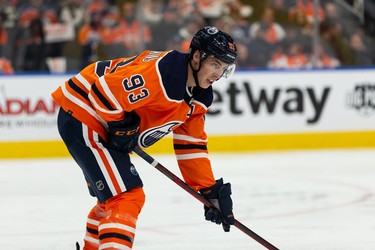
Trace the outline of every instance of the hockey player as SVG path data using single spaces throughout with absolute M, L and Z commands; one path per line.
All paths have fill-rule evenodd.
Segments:
M 234 224 L 234 216 L 232 210 L 231 187 L 229 183 L 224 184 L 222 178 L 215 180 L 208 155 L 206 134 L 204 130 L 205 115 L 213 100 L 212 84 L 222 77 L 229 77 L 234 70 L 234 65 L 237 54 L 236 46 L 230 36 L 214 27 L 208 26 L 198 31 L 192 39 L 189 52 L 185 54 L 177 51 L 146 51 L 134 57 L 95 62 L 67 81 L 51 94 L 61 108 L 58 115 L 58 130 L 71 155 L 82 170 L 91 195 L 97 197 L 97 203 L 88 214 L 86 234 L 84 240 L 84 249 L 131 249 L 133 244 L 137 220 L 145 201 L 142 181 L 130 159 L 129 154 L 135 147 L 147 148 L 166 135 L 173 131 L 174 149 L 182 176 L 187 184 L 212 202 L 219 209 L 205 207 L 205 219 L 223 225 L 224 231 L 229 231 L 230 224 Z

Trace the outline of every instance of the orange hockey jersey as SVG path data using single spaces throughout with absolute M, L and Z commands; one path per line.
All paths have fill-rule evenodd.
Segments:
M 173 131 L 173 140 L 176 157 L 183 177 L 187 184 L 196 190 L 213 185 L 215 181 L 207 153 L 207 137 L 204 129 L 205 117 L 208 107 L 212 104 L 213 96 L 212 88 L 204 89 L 187 87 L 188 67 L 188 60 L 187 55 L 176 51 L 146 51 L 134 57 L 95 62 L 67 81 L 52 93 L 52 97 L 63 109 L 95 131 L 103 138 L 107 138 L 107 122 L 123 120 L 125 112 L 136 112 L 140 117 L 140 134 L 138 140 L 138 145 L 143 148 L 147 148 L 166 135 Z

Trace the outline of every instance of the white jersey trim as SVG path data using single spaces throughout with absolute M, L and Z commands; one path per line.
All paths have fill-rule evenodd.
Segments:
M 71 101 L 80 107 L 84 109 L 93 117 L 98 121 L 105 127 L 107 128 L 107 124 L 100 118 L 92 108 L 79 99 L 73 95 L 66 89 L 65 84 L 61 86 L 62 91 L 64 95 L 65 96 Z
M 92 237 L 86 236 L 85 235 L 84 240 L 85 240 L 89 242 L 91 242 L 95 244 L 99 244 L 99 240 Z
M 127 231 L 133 233 L 135 233 L 135 228 L 133 227 L 128 226 L 123 224 L 117 223 L 104 223 L 106 224 L 101 224 L 98 229 L 100 230 L 98 231 L 105 229 L 111 228 L 115 228 Z
M 92 94 L 92 92 L 89 93 L 88 97 L 91 102 L 96 109 L 103 113 L 112 114 L 117 114 L 123 112 L 122 108 L 108 88 L 108 86 L 102 76 L 99 80 L 104 89 L 106 94 L 115 105 L 116 110 L 110 110 L 102 108 L 96 101 Z
M 207 139 L 205 140 L 200 139 L 185 135 L 177 134 L 173 134 L 173 138 L 177 140 L 182 140 L 192 142 L 203 142 L 207 143 L 208 141 Z
M 90 219 L 88 217 L 87 222 L 89 224 L 93 224 L 91 225 L 99 226 L 100 222 L 96 220 Z
M 208 158 L 208 154 L 206 153 L 194 153 L 192 154 L 188 154 L 176 155 L 177 160 L 187 160 L 201 158 Z
M 110 249 L 128 250 L 131 250 L 131 248 L 129 247 L 118 243 L 110 242 L 111 243 L 106 243 L 99 246 L 99 250 Z
M 93 135 L 93 139 L 92 143 L 95 143 L 97 147 L 91 144 L 91 142 L 89 139 L 88 131 L 88 127 L 86 125 L 82 124 L 83 134 L 86 145 L 90 148 L 94 155 L 98 164 L 107 183 L 110 190 L 113 195 L 114 196 L 118 194 L 114 186 L 114 185 L 113 181 L 117 181 L 117 183 L 120 187 L 122 193 L 126 191 L 126 187 L 114 162 L 107 149 L 99 142 L 98 135 L 96 132 L 92 131 Z M 99 149 L 100 150 L 104 153 L 105 157 L 108 162 L 115 177 L 115 180 L 113 180 L 112 181 L 104 163 L 99 153 Z
M 79 73 L 74 77 L 81 83 L 82 83 L 82 84 L 86 89 L 88 92 L 91 88 L 91 84 Z
M 111 91 L 104 77 L 105 76 L 103 76 L 99 78 L 99 81 L 104 90 L 104 91 L 108 97 L 111 101 L 112 102 L 113 102 L 116 107 L 114 108 L 118 109 L 112 112 L 116 112 L 115 111 L 119 113 L 122 112 L 122 108 L 120 104 Z

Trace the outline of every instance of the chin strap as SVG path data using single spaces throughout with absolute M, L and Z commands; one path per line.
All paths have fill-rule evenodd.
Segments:
M 200 83 L 199 85 L 198 75 L 197 75 L 200 69 L 201 69 L 202 61 L 203 61 L 202 58 L 200 58 L 199 63 L 199 65 L 198 70 L 196 70 L 193 68 L 191 60 L 189 62 L 190 67 L 192 70 L 194 79 L 196 86 L 196 87 L 201 88 Z

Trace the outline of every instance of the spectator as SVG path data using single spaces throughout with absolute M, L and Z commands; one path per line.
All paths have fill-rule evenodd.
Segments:
M 241 1 L 235 0 L 229 2 L 230 14 L 226 15 L 219 19 L 223 19 L 222 21 L 230 26 L 228 31 L 236 41 L 240 41 L 243 43 L 248 44 L 250 40 L 249 28 L 249 24 L 247 20 L 247 18 L 251 15 L 253 10 L 252 9 L 249 5 L 245 5 L 240 2 Z
M 295 42 L 299 43 L 301 52 L 305 53 L 306 54 L 311 53 L 312 49 L 312 38 L 310 34 L 301 31 L 306 30 L 296 25 L 289 25 L 285 26 L 286 35 L 282 43 L 282 44 L 286 45 Z
M 238 56 L 236 62 L 236 68 L 239 69 L 244 69 L 242 70 L 254 68 L 254 65 L 252 65 L 252 61 L 250 58 L 249 46 L 246 44 L 240 41 L 236 43 L 237 51 L 238 49 Z
M 0 27 L 1 31 L 1 46 L 0 44 L 1 50 L 0 55 L 8 60 L 12 62 L 14 58 L 14 43 L 16 34 L 17 14 L 16 4 L 15 1 L 4 0 L 0 0 L 0 15 L 1 23 Z
M 228 9 L 227 9 L 225 4 L 226 0 L 196 0 L 197 8 L 202 15 L 207 25 L 214 25 L 217 19 L 218 19 L 225 14 L 227 14 Z
M 253 23 L 260 20 L 263 13 L 265 9 L 270 7 L 269 4 L 269 0 L 260 1 L 258 0 L 241 0 L 241 5 L 250 7 L 251 14 L 246 17 L 246 19 L 249 23 Z
M 338 5 L 332 2 L 328 2 L 323 5 L 323 6 L 325 14 L 325 20 L 332 20 L 332 21 L 337 23 L 337 28 L 340 29 L 340 33 L 342 33 L 347 38 L 355 27 L 355 17 L 353 14 L 343 10 L 343 9 L 338 7 Z
M 127 49 L 123 46 L 122 42 L 124 34 L 122 34 L 119 21 L 120 17 L 119 14 L 118 9 L 114 7 L 110 7 L 103 11 L 103 15 L 101 19 L 101 24 L 102 28 L 100 31 L 100 35 L 101 39 L 100 44 L 105 52 L 107 59 L 112 59 L 116 58 L 120 54 L 125 54 Z
M 45 59 L 46 57 L 47 47 L 45 41 L 45 35 L 41 18 L 34 18 L 30 23 L 24 41 L 23 65 L 22 69 L 25 71 L 31 71 L 35 72 L 40 71 L 48 71 Z
M 140 5 L 142 16 L 142 17 L 147 24 L 152 25 L 159 23 L 162 19 L 163 15 L 163 8 L 164 10 L 163 1 L 161 0 L 143 0 L 141 7 Z
M 3 27 L 8 29 L 13 28 L 15 28 L 17 21 L 17 12 L 16 5 L 15 1 L 4 0 L 0 0 L 0 12 L 3 17 Z
M 279 51 L 272 56 L 271 60 L 268 65 L 269 68 L 276 69 L 297 69 L 306 68 L 308 61 L 307 57 L 306 56 L 301 50 L 301 45 L 297 42 L 291 42 L 285 46 L 286 48 L 286 52 L 283 52 L 283 50 Z
M 213 26 L 217 27 L 221 30 L 227 33 L 231 33 L 231 30 L 232 32 L 235 26 L 235 23 L 231 16 L 227 16 L 229 15 L 225 15 L 220 18 L 219 18 L 214 22 Z M 239 34 L 237 33 L 237 35 L 241 35 Z
M 289 15 L 292 20 L 294 15 L 298 15 L 301 13 L 305 16 L 309 24 L 311 25 L 313 24 L 315 20 L 314 11 L 314 1 L 312 0 L 296 0 L 294 6 L 290 8 L 289 9 Z M 318 6 L 318 21 L 321 22 L 325 19 L 325 15 L 324 11 L 322 7 Z
M 4 14 L 0 12 L 0 54 L 2 57 L 3 53 L 3 49 L 6 45 L 8 41 L 8 34 L 7 30 L 4 26 L 5 15 Z
M 19 17 L 18 21 L 20 26 L 23 27 L 28 27 L 31 21 L 37 18 L 40 18 L 44 25 L 45 24 L 50 23 L 54 23 L 58 21 L 56 10 L 49 5 L 45 3 L 45 0 L 28 0 L 27 2 L 22 5 L 21 6 L 19 12 Z
M 189 49 L 190 42 L 196 32 L 196 31 L 200 29 L 202 25 L 201 23 L 194 19 L 187 19 L 186 21 L 185 19 L 185 24 L 179 29 L 178 33 L 174 38 L 173 43 L 174 41 L 174 46 L 172 46 L 172 49 L 175 49 L 185 53 L 187 53 Z
M 150 26 L 152 35 L 152 37 L 161 37 L 164 39 L 154 39 L 153 43 L 151 48 L 155 50 L 166 50 L 170 49 L 171 43 L 173 42 L 173 38 L 175 34 L 177 34 L 180 27 L 178 20 L 179 16 L 178 15 L 178 11 L 179 10 L 168 7 L 163 10 L 162 15 L 162 19 L 158 22 Z
M 375 37 L 375 1 L 371 0 L 364 0 L 364 15 L 365 27 L 370 34 L 373 36 L 371 37 Z
M 85 11 L 84 6 L 83 4 L 84 0 L 66 0 L 62 5 L 60 8 L 59 15 L 59 19 L 62 23 L 71 24 L 77 29 L 83 25 L 84 23 Z
M 250 27 L 250 35 L 255 38 L 257 33 L 260 29 L 264 35 L 265 41 L 269 43 L 270 44 L 274 44 L 283 40 L 285 36 L 285 31 L 283 27 L 279 24 L 275 22 L 274 21 L 273 10 L 270 8 L 266 8 L 263 13 L 260 21 L 254 22 Z
M 364 42 L 363 38 L 359 32 L 355 32 L 350 36 L 349 41 L 350 52 L 353 59 L 353 65 L 368 66 L 372 65 L 373 63 L 374 51 L 367 47 Z
M 342 65 L 347 66 L 353 64 L 353 58 L 351 57 L 350 50 L 347 39 L 342 33 L 341 25 L 335 20 L 327 19 L 321 23 L 320 27 L 321 37 L 321 43 L 325 51 L 332 57 L 338 58 L 342 64 Z
M 267 39 L 266 32 L 262 29 L 258 29 L 256 33 L 255 32 L 255 37 L 250 41 L 249 46 L 249 53 L 250 63 L 253 67 L 257 67 L 264 68 L 267 66 L 267 63 L 270 59 L 270 57 L 274 49 L 274 46 L 267 41 Z
M 87 7 L 86 9 L 88 14 L 100 12 L 106 9 L 107 9 L 108 5 L 108 1 L 106 0 L 88 0 L 84 1 L 87 3 Z
M 336 58 L 328 54 L 327 53 L 322 45 L 319 45 L 317 51 L 317 56 L 315 59 L 314 55 L 311 54 L 307 66 L 309 68 L 314 68 L 327 69 L 336 68 L 340 66 L 342 66 L 341 65 L 340 61 Z
M 98 52 L 99 44 L 101 39 L 100 34 L 102 28 L 101 24 L 102 12 L 100 11 L 95 11 L 90 13 L 90 18 L 86 22 L 80 29 L 78 35 L 78 39 L 79 43 L 82 47 L 81 62 L 81 68 L 83 68 L 92 62 L 98 60 Z
M 83 4 L 84 0 L 66 0 L 60 8 L 59 15 L 59 19 L 62 23 L 74 26 L 75 37 L 70 41 L 66 41 L 62 46 L 62 53 L 66 59 L 66 70 L 71 71 L 78 70 L 81 66 L 81 56 L 82 52 L 81 47 L 79 43 L 77 33 L 78 35 L 79 30 L 85 22 L 85 9 Z
M 288 8 L 287 4 L 285 0 L 268 0 L 269 4 L 269 7 L 273 9 L 274 15 L 274 20 L 281 25 L 286 25 L 290 23 L 289 13 L 288 12 Z
M 268 0 L 264 1 L 248 0 L 222 0 L 218 1 L 206 0 L 77 0 L 54 1 L 50 0 L 0 0 L 0 57 L 10 60 L 16 72 L 24 70 L 24 60 L 26 41 L 30 41 L 29 25 L 33 19 L 41 19 L 46 33 L 44 39 L 45 52 L 44 57 L 62 58 L 66 61 L 67 71 L 76 71 L 91 61 L 103 58 L 114 59 L 120 55 L 125 56 L 137 54 L 146 46 L 153 50 L 177 49 L 186 52 L 191 34 L 205 25 L 212 23 L 231 34 L 238 42 L 241 50 L 250 53 L 246 56 L 241 54 L 239 60 L 244 66 L 250 61 L 250 67 L 265 67 L 280 44 L 296 41 L 300 44 L 303 53 L 311 54 L 314 31 L 314 0 Z M 340 65 L 349 66 L 374 65 L 375 32 L 374 11 L 375 5 L 372 0 L 364 0 L 364 23 L 360 23 L 361 19 L 341 5 L 331 0 L 322 0 L 318 9 L 321 43 L 324 54 L 329 58 L 340 61 Z M 74 39 L 70 36 L 64 40 L 53 40 L 54 37 L 60 38 L 49 25 L 60 21 L 65 24 L 75 25 Z M 87 32 L 87 25 L 91 17 L 99 13 L 98 30 Z M 82 40 L 87 39 L 90 33 L 90 44 L 82 45 Z M 354 1 L 345 1 L 355 9 Z M 357 27 L 361 27 L 360 33 Z
M 126 53 L 122 56 L 128 56 L 140 53 L 144 48 L 149 46 L 152 40 L 151 31 L 149 25 L 145 23 L 141 23 L 137 17 L 137 8 L 135 2 L 125 2 L 121 5 L 120 14 L 121 14 L 119 26 L 116 32 L 121 35 L 121 41 L 123 45 L 126 49 Z
M 9 75 L 14 74 L 14 70 L 10 61 L 5 58 L 1 57 L 0 58 L 0 75 Z

